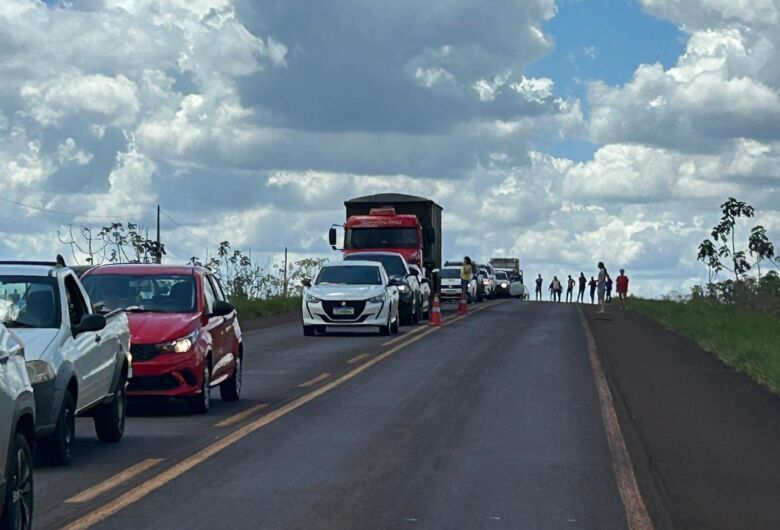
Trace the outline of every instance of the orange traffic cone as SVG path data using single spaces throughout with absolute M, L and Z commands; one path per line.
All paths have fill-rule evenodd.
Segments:
M 462 292 L 457 311 L 457 314 L 462 315 L 466 315 L 468 312 L 467 308 L 467 304 L 465 292 Z
M 435 294 L 429 316 L 428 325 L 433 326 L 440 326 L 443 324 L 441 314 L 440 303 L 439 299 L 438 294 Z

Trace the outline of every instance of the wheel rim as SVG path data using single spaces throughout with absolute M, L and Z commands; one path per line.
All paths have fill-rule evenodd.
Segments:
M 27 452 L 23 448 L 18 448 L 16 452 L 16 467 L 13 486 L 13 493 L 12 497 L 13 507 L 16 513 L 15 524 L 15 528 L 20 530 L 29 528 L 31 527 L 33 494 L 32 477 L 32 471 Z
M 236 383 L 236 394 L 240 394 L 241 387 L 242 383 L 242 362 L 240 356 L 236 360 L 236 373 L 235 377 Z
M 209 385 L 210 381 L 210 377 L 208 364 L 206 364 L 204 368 L 203 379 L 203 390 L 202 388 L 203 396 L 203 403 L 205 408 L 208 408 L 210 404 L 210 387 Z
M 71 445 L 73 437 L 73 432 L 75 428 L 75 418 L 72 411 L 70 407 L 66 407 L 64 417 L 65 421 L 63 437 L 63 441 L 66 455 L 70 456 Z

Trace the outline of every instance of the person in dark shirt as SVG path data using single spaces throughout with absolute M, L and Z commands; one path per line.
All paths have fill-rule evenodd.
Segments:
M 607 275 L 606 286 L 606 296 L 605 300 L 607 303 L 611 303 L 611 294 L 613 285 L 613 281 L 609 275 Z
M 536 284 L 536 288 L 535 292 L 536 296 L 536 301 L 541 301 L 542 299 L 542 290 L 543 280 L 541 274 L 539 274 L 537 279 L 535 280 Z
M 567 283 L 566 298 L 566 302 L 572 302 L 573 294 L 573 289 L 576 283 L 576 282 L 572 277 L 571 275 L 568 275 Z
M 579 277 L 579 288 L 578 293 L 577 302 L 584 303 L 584 296 L 587 283 L 587 279 L 582 271 Z
M 595 294 L 597 286 L 597 282 L 593 276 L 592 276 L 590 281 L 588 283 L 590 290 L 590 294 L 591 304 L 595 304 Z

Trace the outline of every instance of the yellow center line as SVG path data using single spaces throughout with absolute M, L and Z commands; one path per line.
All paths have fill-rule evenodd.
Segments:
M 231 432 L 210 445 L 174 465 L 80 518 L 65 526 L 62 530 L 85 530 L 137 502 L 216 454 L 247 436 L 350 380 L 371 367 L 410 345 L 419 341 L 440 329 L 439 327 L 432 327 L 419 334 L 387 350 L 336 379 L 274 410 Z M 451 321 L 454 322 L 466 317 L 461 316 Z M 491 307 L 487 305 L 479 309 Z
M 630 456 L 628 452 L 615 409 L 611 393 L 598 354 L 595 338 L 583 312 L 582 308 L 578 306 L 580 321 L 586 336 L 589 358 L 598 394 L 603 424 L 606 432 L 612 460 L 612 465 L 617 484 L 626 515 L 629 530 L 654 530 L 654 526 L 648 512 L 637 483 Z
M 330 373 L 323 373 L 303 383 L 298 385 L 299 388 L 304 388 L 312 386 L 330 377 Z
M 369 357 L 369 354 L 365 353 L 364 353 L 351 358 L 347 360 L 347 364 L 353 364 L 359 361 L 368 357 Z
M 268 407 L 268 403 L 262 403 L 251 407 L 245 410 L 227 418 L 224 420 L 214 425 L 216 427 L 224 427 L 232 425 L 238 423 L 254 413 L 267 407 Z
M 151 458 L 142 461 L 119 473 L 101 483 L 87 489 L 65 501 L 67 503 L 84 503 L 92 500 L 124 483 L 161 462 L 164 459 L 155 458 Z
M 421 325 L 409 331 L 402 334 L 397 337 L 382 343 L 381 346 L 386 346 L 390 345 L 407 338 L 412 335 L 427 328 Z

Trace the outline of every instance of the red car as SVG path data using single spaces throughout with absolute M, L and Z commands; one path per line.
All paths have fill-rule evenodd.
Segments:
M 186 398 L 197 413 L 206 413 L 210 407 L 210 389 L 218 385 L 223 401 L 236 401 L 240 398 L 243 354 L 242 338 L 236 311 L 226 298 L 218 279 L 209 269 L 195 266 L 172 266 L 152 264 L 101 265 L 90 270 L 81 279 L 92 301 L 106 310 L 123 308 L 128 312 L 131 339 L 132 373 L 127 392 L 128 397 L 153 397 Z

